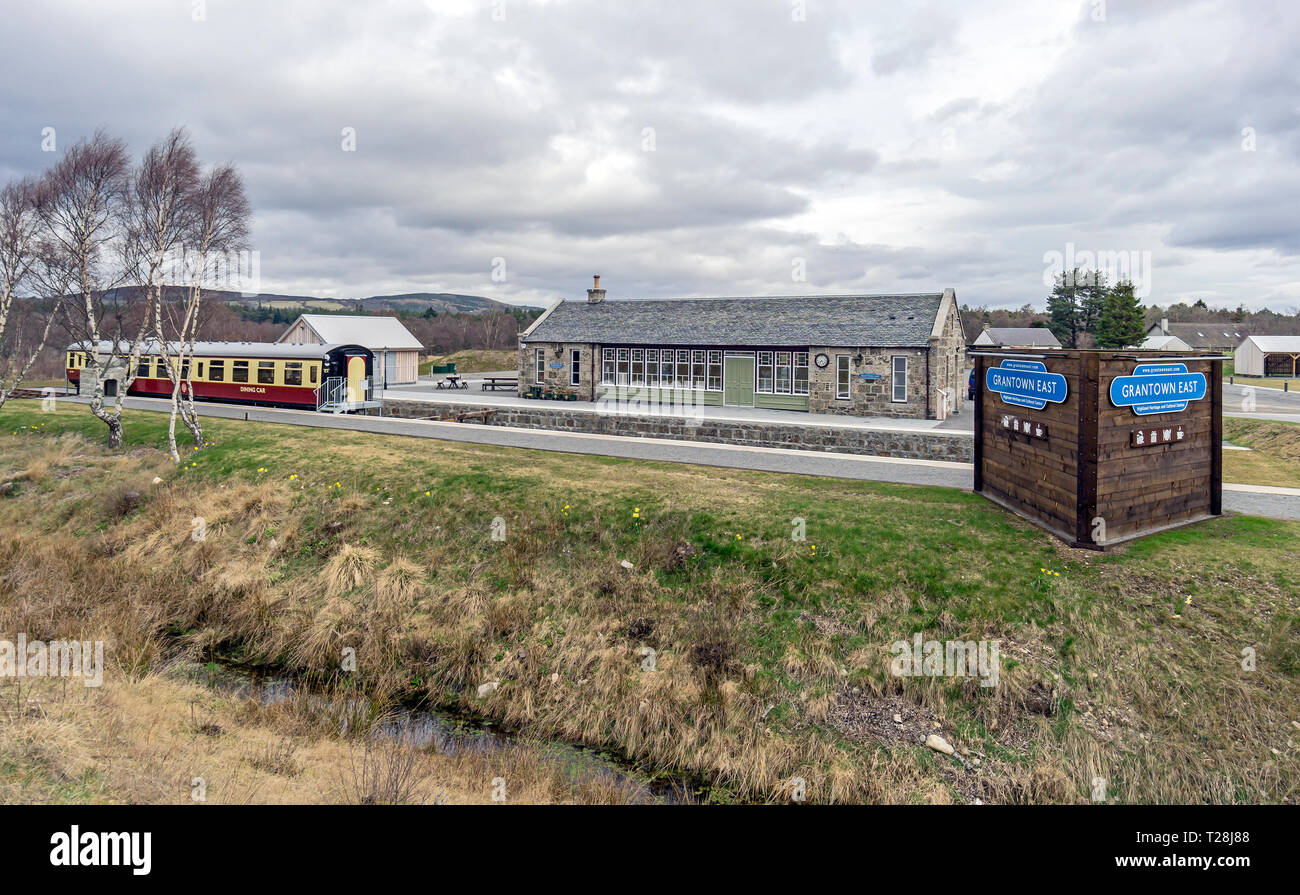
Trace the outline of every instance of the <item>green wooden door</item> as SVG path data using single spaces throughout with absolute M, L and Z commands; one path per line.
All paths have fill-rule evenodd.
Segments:
M 754 406 L 754 359 L 750 357 L 724 357 L 724 404 L 732 406 Z

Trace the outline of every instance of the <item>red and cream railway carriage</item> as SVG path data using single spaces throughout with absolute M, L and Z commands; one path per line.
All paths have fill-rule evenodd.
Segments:
M 195 342 L 190 358 L 181 371 L 183 389 L 192 387 L 196 399 L 314 409 L 351 409 L 372 404 L 373 352 L 361 346 L 235 342 Z M 127 394 L 135 396 L 171 396 L 172 384 L 158 342 L 145 342 Z M 81 375 L 89 361 L 86 343 L 75 343 L 67 347 L 67 379 L 80 393 Z M 126 359 L 121 357 L 109 364 L 105 382 L 105 394 L 116 394 L 121 379 L 126 378 Z M 100 365 L 112 349 L 112 343 L 105 341 L 98 344 Z M 169 351 L 174 356 L 177 350 L 174 344 Z

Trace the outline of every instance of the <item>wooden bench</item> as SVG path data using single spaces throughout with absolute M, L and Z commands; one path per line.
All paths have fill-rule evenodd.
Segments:
M 517 390 L 518 386 L 518 377 L 488 377 L 483 380 L 481 390 L 486 391 L 494 391 L 500 388 L 512 390 Z
M 492 409 L 484 409 L 484 410 L 460 412 L 455 414 L 455 420 L 460 423 L 476 421 L 487 424 L 497 411 Z
M 434 388 L 438 390 L 448 389 L 452 390 L 463 389 L 468 390 L 468 382 L 462 381 L 461 377 L 454 375 L 450 375 L 444 380 L 439 380 Z

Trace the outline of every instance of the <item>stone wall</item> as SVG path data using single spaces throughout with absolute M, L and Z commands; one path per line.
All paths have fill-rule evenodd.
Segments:
M 545 352 L 545 386 L 575 390 L 580 400 L 596 400 L 593 389 L 599 375 L 593 365 L 599 361 L 599 353 L 596 346 L 584 343 L 549 343 L 534 343 L 517 352 L 519 359 L 519 396 L 525 394 L 529 388 L 538 384 L 535 365 L 535 351 L 539 348 Z M 580 354 L 579 385 L 571 385 L 571 350 L 578 350 Z M 551 369 L 549 365 L 557 361 L 564 365 L 560 370 Z
M 968 432 L 942 430 L 907 431 L 785 424 L 766 424 L 703 418 L 698 420 L 667 416 L 602 414 L 584 410 L 569 410 L 559 406 L 520 407 L 456 406 L 425 402 L 384 400 L 383 414 L 401 418 L 453 418 L 456 413 L 495 410 L 489 425 L 552 430 L 592 434 L 635 436 L 754 446 L 973 463 L 973 436 Z
M 901 418 L 926 418 L 926 350 L 914 348 L 856 348 L 816 346 L 811 349 L 809 412 Z M 892 359 L 897 356 L 907 357 L 908 365 L 906 402 L 892 401 Z M 849 356 L 850 386 L 848 399 L 837 398 L 837 355 Z M 818 354 L 826 354 L 830 360 L 826 368 L 820 370 L 813 361 Z M 859 374 L 876 374 L 878 379 L 863 380 Z M 863 357 L 860 363 L 855 360 L 859 356 Z

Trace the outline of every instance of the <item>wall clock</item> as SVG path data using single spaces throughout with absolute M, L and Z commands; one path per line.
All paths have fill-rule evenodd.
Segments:
M 820 353 L 815 356 L 815 363 L 818 368 L 826 368 L 829 363 L 829 357 L 824 353 Z

